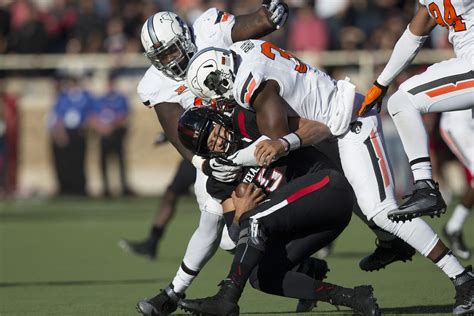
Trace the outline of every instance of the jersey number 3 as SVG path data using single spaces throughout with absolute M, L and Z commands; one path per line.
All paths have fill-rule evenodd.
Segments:
M 294 69 L 295 70 L 300 73 L 306 73 L 307 71 L 307 65 L 289 53 L 273 44 L 269 42 L 265 42 L 261 44 L 261 52 L 267 57 L 273 60 L 274 60 L 276 55 L 273 51 L 278 52 L 281 57 L 285 59 L 295 61 L 296 65 Z
M 444 18 L 441 14 L 441 11 L 436 3 L 430 3 L 429 8 L 430 13 L 434 18 L 437 24 L 444 26 L 452 26 L 456 32 L 461 31 L 466 31 L 466 26 L 462 19 L 462 17 L 456 13 L 455 9 L 450 0 L 443 0 L 444 10 Z

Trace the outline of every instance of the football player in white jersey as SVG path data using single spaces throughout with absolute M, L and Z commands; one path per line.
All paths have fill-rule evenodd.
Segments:
M 432 168 L 428 148 L 428 137 L 421 119 L 422 113 L 439 112 L 472 109 L 474 105 L 474 0 L 419 0 L 421 5 L 405 31 L 396 44 L 388 63 L 367 94 L 359 114 L 364 116 L 375 104 L 380 109 L 381 104 L 388 87 L 393 80 L 414 58 L 433 28 L 438 24 L 449 29 L 449 41 L 453 44 L 456 57 L 430 66 L 426 71 L 405 81 L 389 99 L 387 105 L 388 110 L 397 128 L 412 170 L 415 183 L 413 192 L 409 198 L 396 209 L 389 213 L 389 218 L 396 221 L 405 220 L 424 215 L 439 215 L 446 211 L 446 205 L 439 191 L 438 186 L 432 179 Z
M 474 121 L 471 110 L 465 110 L 463 111 L 454 111 L 442 113 L 440 123 L 440 134 L 447 145 L 469 172 L 471 177 L 474 176 Z M 471 257 L 471 253 L 469 249 L 466 245 L 463 236 L 463 226 L 466 220 L 471 213 L 474 205 L 474 180 L 471 180 L 470 186 L 464 195 L 459 204 L 455 207 L 451 216 L 443 229 L 444 234 L 451 244 L 451 248 L 456 255 L 461 258 L 466 260 Z
M 427 223 L 420 218 L 416 218 L 409 222 L 393 222 L 387 218 L 387 213 L 397 207 L 395 199 L 393 178 L 390 163 L 385 152 L 383 136 L 378 114 L 374 109 L 364 117 L 357 117 L 364 96 L 355 93 L 355 87 L 347 81 L 335 81 L 326 74 L 303 63 L 287 52 L 270 43 L 258 40 L 249 40 L 233 44 L 228 50 L 217 48 L 208 48 L 196 54 L 190 62 L 187 72 L 188 87 L 198 96 L 205 99 L 220 98 L 234 99 L 240 106 L 255 111 L 259 130 L 271 139 L 257 144 L 254 150 L 243 149 L 229 158 L 235 163 L 249 165 L 266 165 L 276 158 L 302 146 L 312 145 L 326 137 L 337 137 L 342 168 L 354 191 L 359 205 L 364 215 L 382 229 L 397 236 L 434 262 L 454 283 L 457 295 L 454 310 L 455 315 L 474 311 L 474 275 L 471 268 L 464 268 Z M 302 128 L 293 133 L 289 132 L 288 117 L 298 117 L 320 122 L 318 126 L 307 129 Z
M 152 64 L 138 85 L 137 91 L 142 101 L 146 106 L 153 107 L 167 137 L 184 158 L 192 162 L 198 168 L 195 192 L 201 213 L 199 225 L 190 240 L 182 262 L 175 277 L 170 285 L 153 298 L 138 302 L 137 310 L 144 315 L 166 315 L 176 310 L 178 301 L 201 269 L 218 248 L 224 225 L 221 206 L 207 194 L 205 187 L 206 177 L 203 173 L 219 178 L 233 177 L 234 167 L 220 164 L 214 159 L 204 161 L 197 156 L 193 158 L 193 154 L 179 142 L 177 130 L 179 117 L 185 110 L 194 105 L 195 97 L 185 85 L 185 70 L 190 59 L 197 50 L 208 46 L 229 47 L 233 42 L 245 39 L 261 37 L 284 25 L 288 15 L 288 6 L 280 0 L 263 0 L 261 9 L 252 14 L 237 16 L 211 8 L 198 17 L 191 28 L 178 16 L 171 12 L 160 12 L 149 17 L 142 27 L 141 39 L 146 55 Z M 220 247 L 226 248 L 227 244 Z

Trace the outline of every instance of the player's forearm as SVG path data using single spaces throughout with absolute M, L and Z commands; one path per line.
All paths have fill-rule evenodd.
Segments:
M 309 146 L 314 145 L 326 139 L 331 136 L 331 133 L 328 126 L 320 122 L 304 119 L 300 119 L 298 128 L 295 132 L 300 138 L 302 142 L 301 146 Z
M 269 20 L 267 10 L 262 7 L 259 10 L 251 14 L 236 16 L 234 25 L 232 29 L 232 38 L 233 42 L 245 40 L 253 38 L 260 38 L 272 32 L 276 29 L 274 24 Z
M 426 36 L 420 36 L 414 35 L 408 27 L 403 34 L 397 42 L 394 48 L 391 56 L 389 61 L 380 75 L 377 79 L 377 82 L 383 86 L 388 86 L 413 60 L 416 56 L 423 44 L 426 39 Z

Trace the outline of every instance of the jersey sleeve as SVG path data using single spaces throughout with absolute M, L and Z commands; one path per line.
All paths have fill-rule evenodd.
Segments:
M 261 83 L 265 80 L 263 74 L 259 71 L 251 71 L 250 68 L 252 67 L 248 67 L 248 70 L 240 69 L 238 74 L 235 80 L 233 88 L 233 93 L 234 97 L 238 104 L 245 108 L 249 110 L 253 110 L 250 104 L 254 95 Z
M 198 18 L 193 25 L 194 34 L 196 39 L 196 44 L 199 50 L 207 47 L 212 47 L 227 48 L 233 43 L 231 34 L 235 21 L 235 16 L 229 13 L 214 8 L 210 8 L 200 16 Z
M 225 183 L 218 181 L 211 177 L 209 177 L 206 183 L 206 189 L 209 194 L 209 195 L 220 203 L 221 203 L 232 196 L 231 195 L 236 186 L 237 186 L 238 182 Z
M 185 85 L 184 81 L 180 82 L 170 79 L 161 74 L 152 65 L 147 71 L 139 83 L 137 88 L 137 92 L 143 104 L 148 107 L 151 108 L 160 103 L 179 103 L 183 109 L 188 109 L 194 105 L 194 96 L 190 90 Z

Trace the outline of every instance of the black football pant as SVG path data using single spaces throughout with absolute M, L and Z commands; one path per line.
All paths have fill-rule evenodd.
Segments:
M 313 278 L 297 271 L 301 262 L 336 238 L 343 231 L 350 221 L 354 201 L 353 192 L 348 182 L 339 172 L 332 170 L 320 170 L 313 174 L 309 174 L 294 180 L 269 195 L 270 200 L 243 215 L 240 221 L 241 233 L 229 276 L 237 284 L 243 287 L 249 277 L 252 286 L 267 293 L 297 298 L 314 299 L 315 283 Z M 257 221 L 260 234 L 256 241 L 251 235 L 251 228 Z

